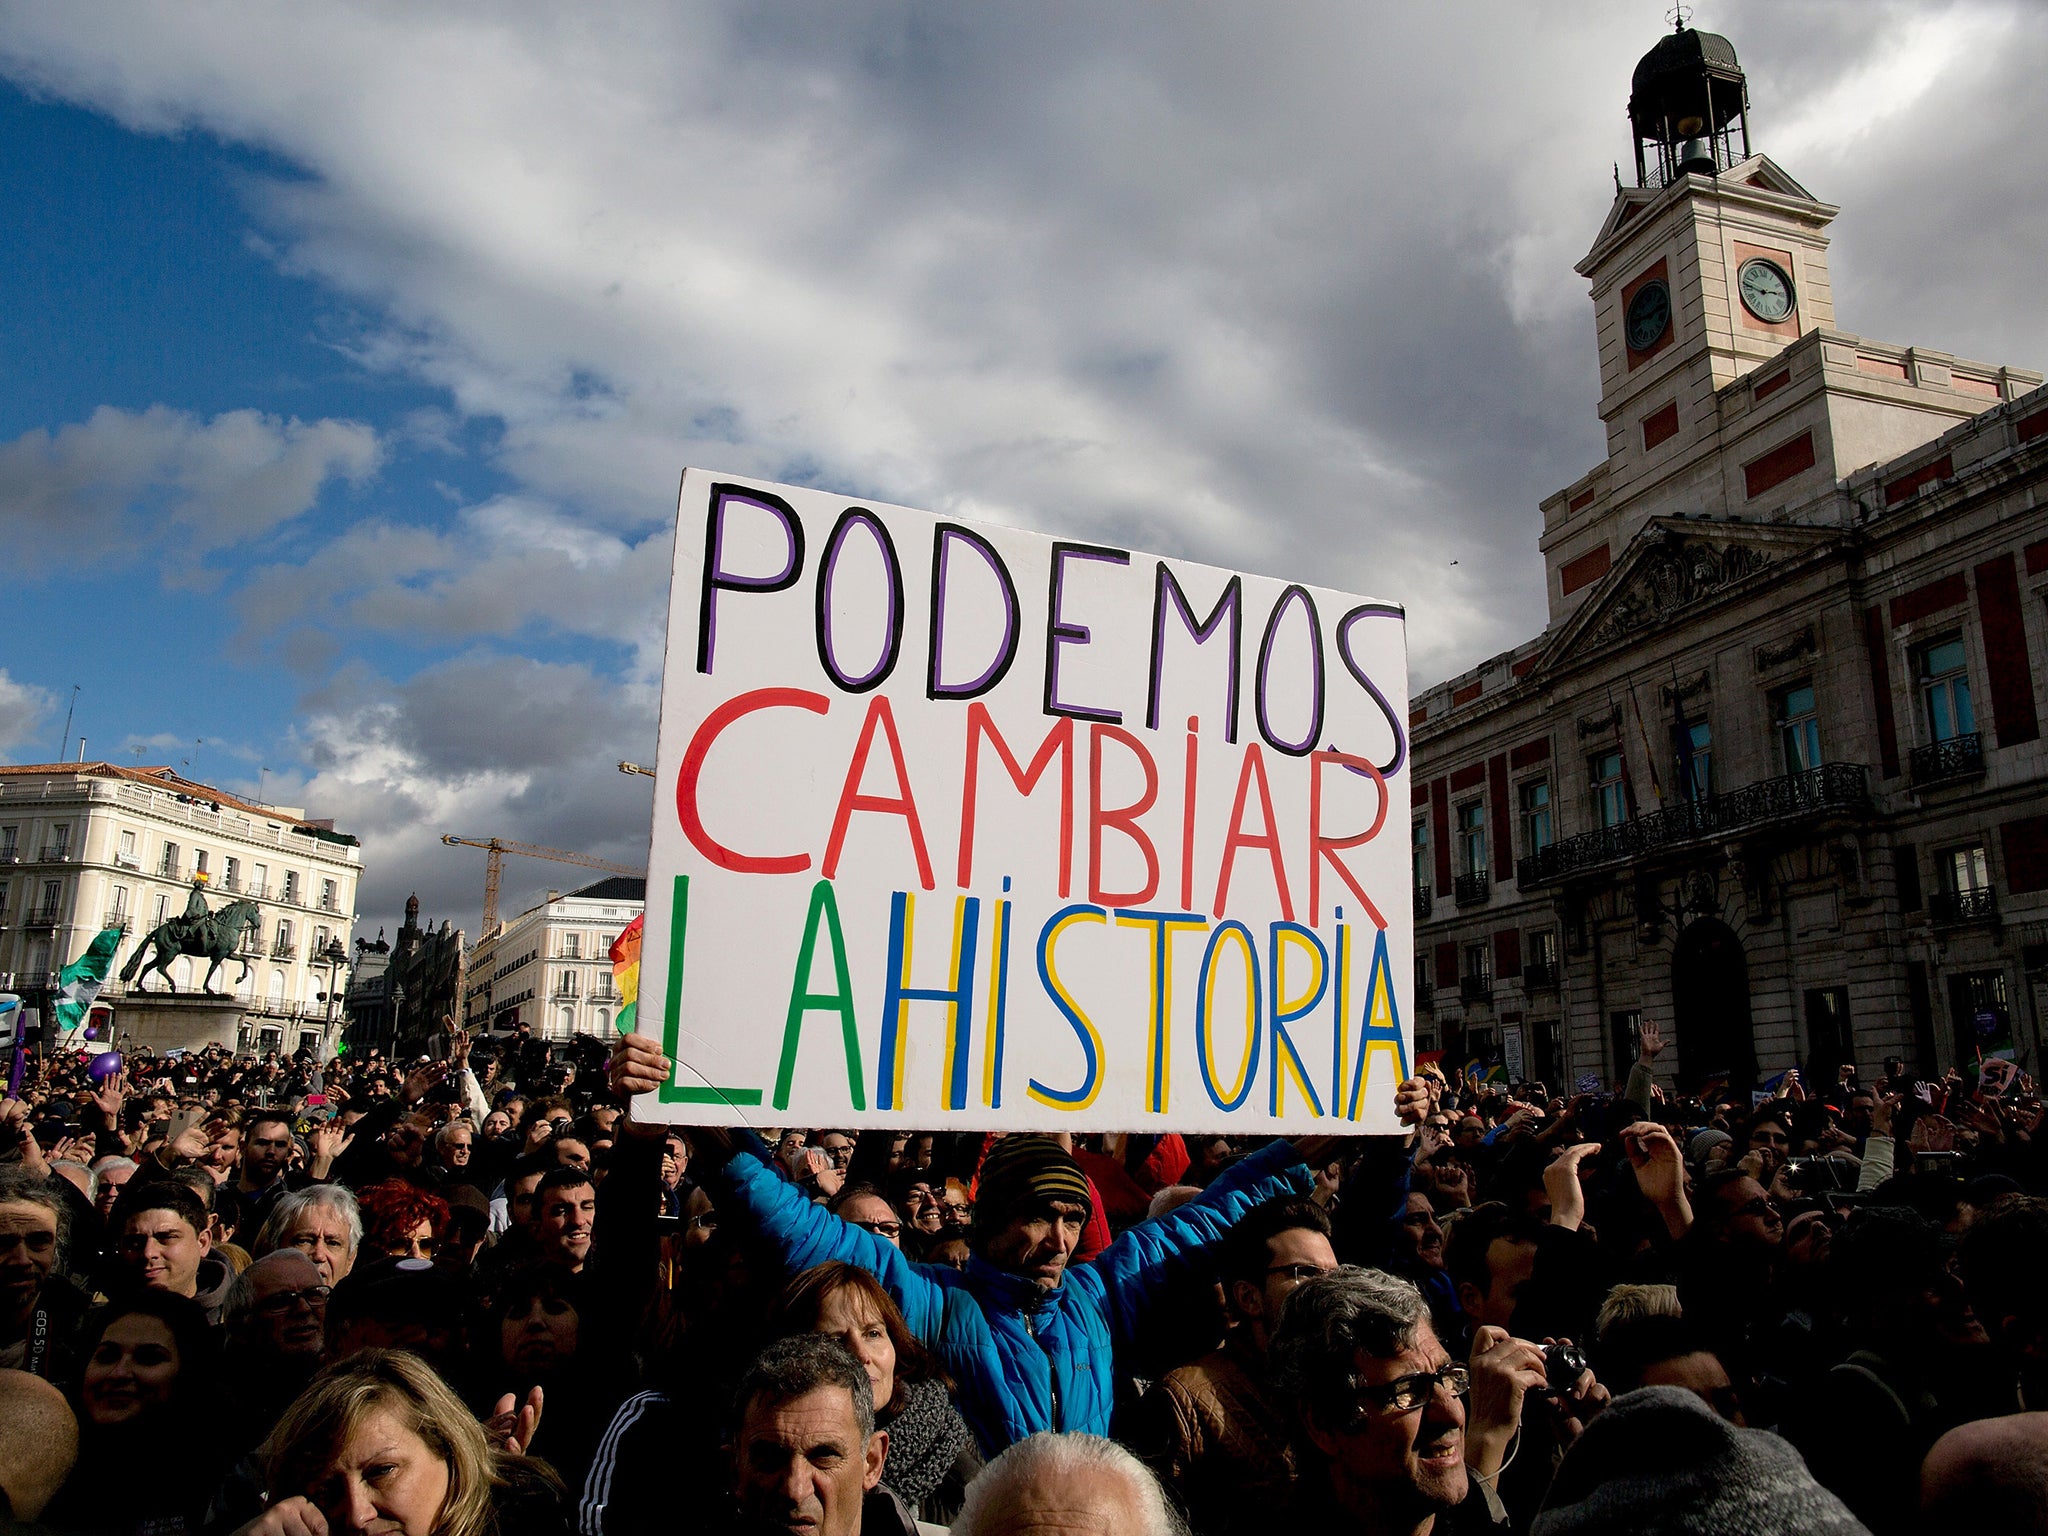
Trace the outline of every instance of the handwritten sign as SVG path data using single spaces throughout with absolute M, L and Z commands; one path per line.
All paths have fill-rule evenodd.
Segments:
M 639 1109 L 650 1118 L 721 1124 L 1070 1129 L 1393 1130 L 1392 1087 L 1410 1071 L 1412 963 L 1404 621 L 1398 606 L 1302 584 L 691 470 L 682 485 L 671 594 L 638 1030 L 661 1040 L 677 1074 Z

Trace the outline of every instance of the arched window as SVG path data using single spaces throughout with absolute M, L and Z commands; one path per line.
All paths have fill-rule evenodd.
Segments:
M 608 1010 L 598 1008 L 596 1012 L 595 1025 L 596 1032 L 602 1036 L 609 1030 L 611 1023 L 611 1018 Z
M 171 970 L 171 979 L 179 991 L 189 991 L 192 983 L 190 959 L 181 955 L 173 963 Z
M 572 1037 L 574 1033 L 575 1017 L 573 1009 L 565 1007 L 559 1010 L 558 1017 L 558 1026 L 560 1037 L 565 1038 Z
M 268 992 L 269 1000 L 274 1004 L 281 1004 L 283 1000 L 285 991 L 285 975 L 280 971 L 272 971 L 270 978 Z

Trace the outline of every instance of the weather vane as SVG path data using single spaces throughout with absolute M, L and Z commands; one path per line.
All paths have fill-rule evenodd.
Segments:
M 1673 24 L 1675 30 L 1685 30 L 1692 18 L 1692 8 L 1682 3 L 1678 3 L 1671 6 L 1666 15 L 1666 19 Z

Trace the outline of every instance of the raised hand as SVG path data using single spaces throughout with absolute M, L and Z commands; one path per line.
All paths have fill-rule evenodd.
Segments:
M 107 1080 L 99 1090 L 91 1095 L 90 1101 L 104 1119 L 104 1128 L 110 1131 L 118 1131 L 121 1113 L 126 1100 L 125 1071 Z
M 1578 1143 L 1561 1148 L 1544 1171 L 1543 1179 L 1551 1208 L 1550 1224 L 1576 1231 L 1584 1221 L 1585 1203 L 1583 1186 L 1579 1177 L 1579 1166 L 1585 1158 L 1600 1150 L 1600 1143 Z
M 1641 1026 L 1638 1043 L 1638 1058 L 1644 1062 L 1653 1061 L 1664 1049 L 1666 1043 L 1661 1031 L 1661 1026 L 1654 1021 L 1646 1021 Z
M 1541 1347 L 1529 1341 L 1515 1338 L 1504 1329 L 1486 1324 L 1476 1331 L 1467 1365 L 1471 1377 L 1466 1440 L 1466 1464 L 1473 1471 L 1490 1478 L 1499 1471 L 1508 1445 L 1521 1425 L 1524 1396 L 1531 1390 L 1541 1391 L 1548 1383 Z
M 1952 1151 L 1954 1146 L 1954 1128 L 1951 1122 L 1943 1115 L 1928 1113 L 1915 1118 L 1909 1140 L 1913 1153 L 1943 1153 Z
M 1871 1120 L 1872 1127 L 1871 1134 L 1873 1138 L 1890 1138 L 1893 1134 L 1894 1118 L 1903 1101 L 1902 1094 L 1885 1094 L 1879 1096 L 1873 1108 Z
M 532 1441 L 541 1418 L 544 1401 L 543 1388 L 536 1386 L 530 1390 L 523 1405 L 519 1405 L 513 1394 L 507 1392 L 497 1400 L 491 1417 L 484 1424 L 486 1434 L 494 1446 L 512 1455 L 523 1455 Z
M 1658 1207 L 1673 1238 L 1681 1235 L 1691 1225 L 1692 1213 L 1685 1191 L 1683 1159 L 1675 1140 L 1666 1128 L 1654 1122 L 1641 1121 L 1624 1128 L 1620 1135 L 1643 1195 Z
M 674 1066 L 650 1037 L 634 1034 L 621 1036 L 614 1044 L 609 1063 L 609 1083 L 613 1094 L 623 1097 L 656 1091 L 671 1080 Z
M 355 1139 L 354 1133 L 345 1131 L 339 1120 L 329 1120 L 313 1129 L 308 1135 L 311 1174 L 317 1180 L 324 1180 L 328 1175 L 335 1160 L 348 1149 Z
M 1411 1127 L 1419 1125 L 1425 1120 L 1431 1106 L 1432 1099 L 1426 1080 L 1411 1078 L 1400 1083 L 1395 1090 L 1394 1105 L 1397 1118 L 1402 1125 Z
M 448 1064 L 444 1062 L 432 1062 L 409 1073 L 404 1080 L 400 1094 L 406 1103 L 416 1103 L 447 1076 Z

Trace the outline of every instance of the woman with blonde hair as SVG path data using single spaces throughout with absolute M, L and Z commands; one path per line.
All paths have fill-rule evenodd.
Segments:
M 334 1536 L 375 1531 L 393 1536 L 559 1536 L 568 1529 L 562 1487 L 550 1468 L 524 1457 L 541 1413 L 537 1396 L 515 1415 L 507 1398 L 489 1425 L 480 1424 L 428 1364 L 408 1352 L 370 1349 L 358 1353 L 324 1370 L 287 1409 L 260 1452 L 271 1507 L 243 1528 L 239 1536 Z

